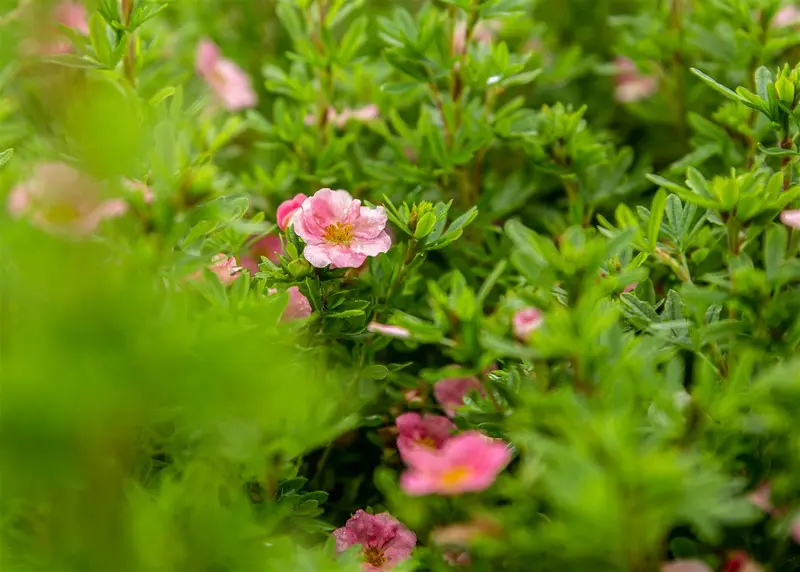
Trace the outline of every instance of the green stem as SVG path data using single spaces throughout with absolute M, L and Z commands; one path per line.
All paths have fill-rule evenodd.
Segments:
M 127 35 L 127 40 L 128 44 L 126 52 L 123 58 L 123 68 L 125 76 L 131 85 L 136 87 L 135 67 L 136 47 L 136 37 L 135 32 L 128 30 Z M 122 0 L 121 7 L 123 24 L 127 30 L 130 25 L 134 5 L 134 0 Z

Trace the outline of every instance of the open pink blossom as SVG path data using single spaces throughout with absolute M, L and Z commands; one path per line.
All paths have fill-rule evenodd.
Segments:
M 661 572 L 713 572 L 710 566 L 702 561 L 694 559 L 682 559 L 663 563 L 661 566 Z
M 800 208 L 795 210 L 786 210 L 780 213 L 780 218 L 781 222 L 785 225 L 791 228 L 800 229 Z
M 392 337 L 405 339 L 410 338 L 411 335 L 409 330 L 400 326 L 379 323 L 373 321 L 368 324 L 367 329 L 369 332 L 376 333 Z
M 8 198 L 9 213 L 16 218 L 27 217 L 37 226 L 51 233 L 75 236 L 86 236 L 94 232 L 102 220 L 117 217 L 127 212 L 128 206 L 124 200 L 116 198 L 104 198 L 103 187 L 99 182 L 63 163 L 47 163 L 37 166 L 31 178 L 13 189 Z
M 332 533 L 336 543 L 336 550 L 341 553 L 356 545 L 360 545 L 363 562 L 363 571 L 368 572 L 376 572 L 393 568 L 398 564 L 409 559 L 417 541 L 416 535 L 391 515 L 387 512 L 373 515 L 359 509 L 347 522 L 344 526 L 337 529 Z
M 543 325 L 544 318 L 543 314 L 538 308 L 532 307 L 527 307 L 516 312 L 513 318 L 513 328 L 516 337 L 523 341 L 527 341 L 533 332 Z
M 789 5 L 782 8 L 776 13 L 772 21 L 772 25 L 777 28 L 785 28 L 800 25 L 800 9 L 793 5 Z
M 321 268 L 331 265 L 340 268 L 356 268 L 362 265 L 368 256 L 376 256 L 387 251 L 391 245 L 391 239 L 385 230 L 387 215 L 383 207 L 371 208 L 361 206 L 361 201 L 354 199 L 347 191 L 326 189 L 320 190 L 304 201 L 301 210 L 293 217 L 293 229 L 306 244 L 303 255 L 314 267 Z
M 279 205 L 276 213 L 277 223 L 281 230 L 285 230 L 291 224 L 294 217 L 301 209 L 304 201 L 309 197 L 301 193 L 296 195 L 291 199 L 284 201 Z
M 377 105 L 373 104 L 354 109 L 346 108 L 339 112 L 332 106 L 328 107 L 326 119 L 327 123 L 335 125 L 337 128 L 342 129 L 351 121 L 363 123 L 376 119 L 380 116 L 380 111 Z M 313 114 L 307 114 L 304 119 L 304 123 L 309 126 L 313 126 L 317 124 L 317 117 Z
M 220 282 L 225 286 L 232 284 L 236 279 L 241 268 L 237 266 L 237 262 L 235 257 L 229 257 L 223 253 L 219 253 L 213 257 L 211 263 L 207 268 L 216 275 Z M 199 278 L 203 272 L 194 273 L 193 277 Z
M 420 447 L 435 449 L 440 449 L 451 436 L 456 426 L 446 417 L 427 413 L 422 415 L 412 412 L 401 414 L 396 419 L 396 424 L 399 434 L 397 441 L 398 450 L 401 457 L 405 459 L 407 452 L 412 449 Z
M 451 495 L 485 490 L 494 482 L 497 476 L 511 460 L 511 451 L 505 442 L 491 439 L 476 431 L 468 431 L 453 437 L 446 441 L 441 449 L 437 450 L 424 447 L 417 447 L 407 450 L 404 459 L 410 468 L 401 476 L 401 487 L 407 494 L 417 496 L 432 494 Z
M 637 102 L 646 99 L 655 93 L 658 88 L 658 81 L 655 76 L 645 75 L 640 72 L 633 61 L 624 57 L 617 57 L 615 63 L 617 70 L 615 81 L 615 98 L 618 102 L 627 103 Z
M 469 393 L 474 391 L 485 397 L 486 393 L 479 380 L 474 377 L 465 377 L 461 378 L 451 378 L 438 381 L 434 386 L 433 392 L 436 399 L 443 408 L 449 417 L 454 417 L 458 409 L 464 405 L 464 399 Z
M 310 303 L 306 297 L 301 293 L 298 287 L 294 286 L 287 290 L 289 297 L 287 305 L 281 317 L 281 322 L 291 321 L 308 317 L 313 311 Z M 278 289 L 270 288 L 268 294 L 273 295 L 278 293 Z
M 208 39 L 204 39 L 199 42 L 196 57 L 196 69 L 198 73 L 208 84 L 225 107 L 232 111 L 236 111 L 254 106 L 257 102 L 257 97 L 253 89 L 249 76 L 239 67 L 231 61 L 222 57 L 218 46 Z
M 253 274 L 259 271 L 259 266 L 262 256 L 275 263 L 279 262 L 279 257 L 282 253 L 282 244 L 279 236 L 272 233 L 261 238 L 251 245 L 249 249 L 245 255 L 241 257 L 241 265 Z

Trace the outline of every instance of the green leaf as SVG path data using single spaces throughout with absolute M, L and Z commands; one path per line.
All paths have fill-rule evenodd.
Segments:
M 713 89 L 733 101 L 745 103 L 749 103 L 729 88 L 719 83 L 715 80 L 701 71 L 695 68 L 690 68 L 691 72 L 702 80 Z
M 407 94 L 422 85 L 418 82 L 399 82 L 397 83 L 389 83 L 381 85 L 381 91 L 388 94 L 397 95 Z
M 10 161 L 13 156 L 14 152 L 14 148 L 10 148 L 0 153 L 0 167 L 2 167 Z
M 434 212 L 426 212 L 418 221 L 414 233 L 414 238 L 419 240 L 429 235 L 436 225 L 437 217 Z
M 284 481 L 278 485 L 278 496 L 284 496 L 288 495 L 293 494 L 301 490 L 307 481 L 307 479 L 303 477 L 298 477 L 290 479 Z
M 89 20 L 90 38 L 95 54 L 100 62 L 111 68 L 115 67 L 117 63 L 113 57 L 113 51 L 108 36 L 106 23 L 102 15 L 98 12 L 94 12 Z
M 333 319 L 343 319 L 361 316 L 365 314 L 364 310 L 360 309 L 350 309 L 339 312 L 327 313 L 326 312 L 325 317 Z
M 45 62 L 68 67 L 83 69 L 108 69 L 106 65 L 93 59 L 87 57 L 83 57 L 73 54 L 60 54 L 43 58 Z
M 495 266 L 489 276 L 487 276 L 478 292 L 477 297 L 478 303 L 482 305 L 499 278 L 502 276 L 508 264 L 507 259 L 501 259 Z
M 768 68 L 761 66 L 755 71 L 755 81 L 757 94 L 764 102 L 768 101 L 767 85 L 773 81 L 772 74 Z
M 767 231 L 764 243 L 764 261 L 767 278 L 770 282 L 778 276 L 779 268 L 785 257 L 788 245 L 788 233 L 785 226 L 773 223 Z
M 659 322 L 660 318 L 653 308 L 648 304 L 629 293 L 622 293 L 620 299 L 624 311 L 628 318 L 632 321 L 639 327 L 647 327 L 655 322 Z
M 648 222 L 648 240 L 651 248 L 655 250 L 659 236 L 662 222 L 666 207 L 667 195 L 664 189 L 660 189 L 654 197 L 650 212 L 650 218 Z
M 149 99 L 149 106 L 154 107 L 160 103 L 173 96 L 176 92 L 176 87 L 169 86 L 161 89 L 153 96 Z

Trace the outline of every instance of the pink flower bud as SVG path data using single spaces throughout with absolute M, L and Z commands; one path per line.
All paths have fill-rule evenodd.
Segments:
M 225 286 L 232 284 L 236 279 L 241 268 L 238 267 L 235 257 L 229 257 L 223 253 L 219 253 L 212 258 L 212 262 L 208 267 L 209 270 L 215 274 L 221 283 Z
M 454 417 L 460 407 L 464 405 L 464 399 L 469 393 L 474 391 L 483 396 L 487 395 L 478 378 L 472 377 L 466 377 L 464 378 L 453 378 L 440 380 L 434 386 L 433 392 L 436 399 L 444 409 L 446 414 L 450 417 Z
M 538 308 L 532 307 L 527 307 L 516 312 L 513 319 L 513 326 L 514 332 L 517 338 L 523 341 L 527 341 L 533 332 L 543 325 L 544 318 L 543 314 Z
M 780 218 L 781 222 L 785 225 L 791 228 L 800 229 L 800 209 L 795 210 L 786 210 L 780 213 Z
M 403 327 L 394 325 L 381 324 L 376 322 L 370 322 L 367 327 L 367 331 L 393 337 L 406 339 L 411 337 L 411 335 L 409 330 Z
M 617 57 L 615 61 L 617 69 L 615 93 L 615 98 L 618 102 L 627 103 L 637 102 L 646 99 L 658 91 L 658 81 L 656 77 L 641 74 L 637 68 L 635 63 L 627 58 L 621 57 Z
M 773 18 L 772 25 L 777 28 L 795 27 L 800 23 L 800 9 L 794 6 L 790 5 L 784 7 L 777 12 Z
M 308 197 L 301 193 L 296 195 L 291 199 L 285 201 L 280 204 L 276 212 L 277 224 L 281 230 L 285 231 L 287 227 L 291 225 L 294 217 L 302 207 L 303 203 Z

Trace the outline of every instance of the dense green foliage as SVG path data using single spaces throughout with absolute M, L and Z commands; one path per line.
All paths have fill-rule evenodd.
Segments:
M 800 517 L 800 356 L 800 191 L 796 169 L 800 120 L 800 21 L 783 0 L 408 0 L 386 3 L 364 0 L 86 0 L 86 28 L 58 25 L 50 2 L 0 0 L 0 196 L 8 197 L 9 213 L 0 215 L 0 569 L 4 571 L 358 571 L 358 553 L 337 554 L 330 533 L 359 509 L 390 512 L 419 537 L 413 556 L 396 570 L 648 572 L 672 560 L 699 559 L 715 570 L 800 570 L 800 548 L 791 534 Z M 453 496 L 411 496 L 400 484 L 405 465 L 396 448 L 395 417 L 406 411 L 443 412 L 432 391 L 438 381 L 467 376 L 478 380 L 453 422 L 509 443 L 514 459 L 485 491 Z M 345 189 L 365 205 L 385 208 L 393 246 L 358 268 L 315 267 L 301 229 L 283 224 L 276 210 L 286 200 L 324 188 Z M 59 232 L 85 214 L 82 205 L 19 206 L 20 189 L 68 186 L 66 173 L 36 184 L 38 165 L 66 162 L 85 176 L 69 183 L 128 206 L 83 232 Z M 215 87 L 223 72 L 205 73 L 195 57 L 206 37 L 250 76 L 257 101 L 232 110 Z M 260 265 L 229 275 L 207 267 L 218 252 Z M 530 333 L 515 332 L 515 316 L 529 308 L 539 308 L 543 319 Z M 309 302 L 310 316 L 288 320 L 294 291 Z M 281 258 L 255 247 L 264 236 L 282 236 Z M 369 323 L 398 326 L 408 337 L 384 335 Z M 769 484 L 770 502 L 752 501 Z

